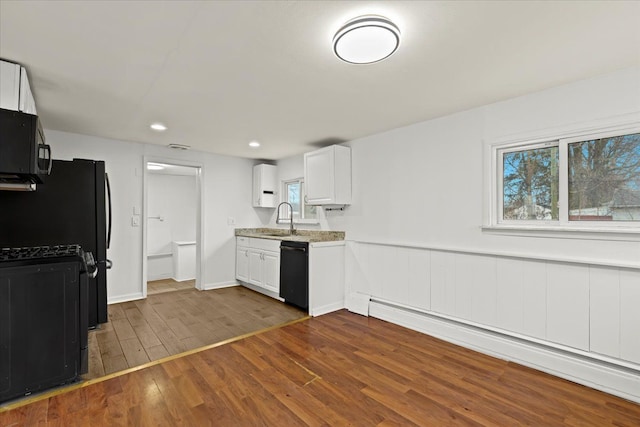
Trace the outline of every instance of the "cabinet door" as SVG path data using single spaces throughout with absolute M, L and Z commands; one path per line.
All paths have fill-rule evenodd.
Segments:
M 248 282 L 249 278 L 249 252 L 248 248 L 241 248 L 243 247 L 237 249 L 236 254 L 236 279 L 243 281 Z
M 20 66 L 16 64 L 5 61 L 0 61 L 0 108 L 16 111 L 19 111 L 20 79 Z
M 263 286 L 263 270 L 262 263 L 263 251 L 256 251 L 250 248 L 248 252 L 249 262 L 249 273 L 248 282 L 259 286 Z
M 280 254 L 273 252 L 264 252 L 263 255 L 263 287 L 278 294 L 280 289 Z
M 255 165 L 253 169 L 253 207 L 276 207 L 277 185 L 277 166 L 265 164 Z
M 317 204 L 330 203 L 335 199 L 334 188 L 334 161 L 332 147 L 329 147 L 304 154 L 304 162 L 305 184 L 308 204 Z
M 27 76 L 26 70 L 24 67 L 20 67 L 20 95 L 19 110 L 29 114 L 37 115 L 34 97 L 30 88 L 29 82 Z

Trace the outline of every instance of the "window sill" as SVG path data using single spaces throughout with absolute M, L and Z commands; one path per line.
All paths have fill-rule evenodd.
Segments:
M 530 237 L 597 240 L 624 241 L 640 241 L 640 227 L 618 227 L 600 228 L 596 229 L 583 227 L 542 226 L 520 225 L 501 225 L 486 225 L 481 227 L 481 231 L 493 234 Z

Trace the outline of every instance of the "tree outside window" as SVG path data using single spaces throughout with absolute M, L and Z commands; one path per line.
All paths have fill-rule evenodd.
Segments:
M 501 169 L 499 173 L 502 207 L 500 221 L 544 221 L 564 224 L 579 221 L 584 223 L 590 221 L 640 221 L 640 132 L 597 138 L 576 138 L 543 143 L 523 144 L 497 150 Z
M 601 220 L 608 221 L 640 221 L 640 134 L 631 134 L 568 144 L 568 167 L 569 221 L 578 221 Z

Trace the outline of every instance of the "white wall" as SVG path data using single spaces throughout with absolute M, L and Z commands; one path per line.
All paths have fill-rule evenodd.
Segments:
M 483 158 L 487 143 L 545 135 L 558 135 L 570 127 L 588 129 L 623 116 L 640 114 L 640 68 L 636 67 L 609 74 L 351 141 L 352 155 L 353 203 L 344 211 L 326 212 L 320 221 L 322 229 L 345 230 L 347 242 L 346 291 L 363 293 L 382 303 L 371 303 L 372 312 L 389 320 L 501 357 L 514 360 L 638 401 L 640 397 L 640 317 L 636 308 L 640 306 L 640 236 L 625 236 L 617 240 L 592 235 L 575 238 L 552 236 L 503 234 L 482 230 L 487 201 L 487 175 Z M 302 155 L 278 162 L 285 179 L 303 174 Z M 585 357 L 598 363 L 584 364 Z M 625 368 L 612 370 L 614 364 Z
M 172 248 L 172 241 L 196 241 L 196 230 L 197 184 L 195 175 L 179 175 L 156 173 L 149 173 L 147 187 L 147 259 L 147 280 L 157 280 L 175 277 L 174 272 Z M 191 261 L 195 263 L 195 258 Z
M 147 200 L 148 233 L 147 244 L 147 254 L 171 253 L 171 246 L 173 241 L 196 241 L 196 176 L 186 176 L 159 174 L 148 174 Z
M 252 168 L 255 161 L 194 151 L 177 151 L 161 146 L 122 141 L 68 133 L 46 130 L 47 142 L 52 145 L 53 159 L 86 158 L 105 161 L 112 188 L 112 203 L 114 220 L 111 247 L 106 254 L 115 264 L 108 274 L 108 298 L 110 303 L 142 297 L 142 227 L 132 227 L 131 219 L 134 207 L 140 211 L 143 207 L 142 186 L 143 158 L 148 156 L 202 163 L 204 194 L 203 207 L 204 227 L 203 258 L 203 283 L 206 288 L 235 282 L 235 248 L 234 227 L 257 227 L 261 223 L 259 215 L 251 206 Z M 234 218 L 237 225 L 227 225 L 228 216 Z M 147 214 L 142 212 L 141 218 Z

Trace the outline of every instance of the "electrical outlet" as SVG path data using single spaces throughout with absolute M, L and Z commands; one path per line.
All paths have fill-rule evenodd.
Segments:
M 235 219 L 234 217 L 228 217 L 227 222 L 228 225 L 234 225 L 236 224 Z
M 131 221 L 132 228 L 133 227 L 139 227 L 140 223 L 140 217 L 138 216 L 132 216 Z

